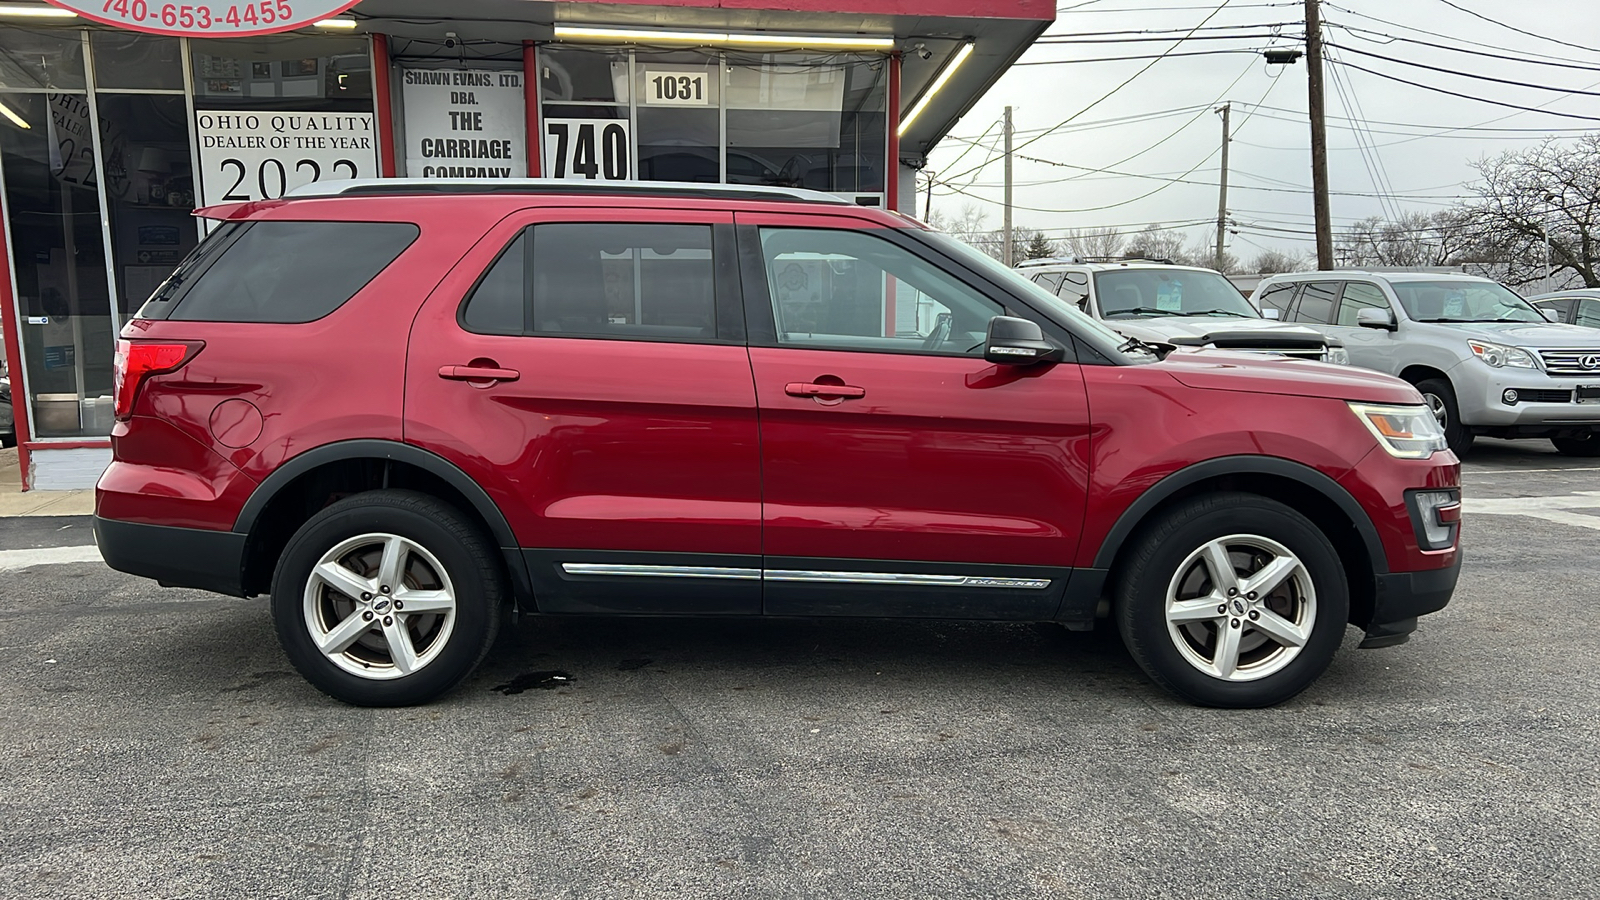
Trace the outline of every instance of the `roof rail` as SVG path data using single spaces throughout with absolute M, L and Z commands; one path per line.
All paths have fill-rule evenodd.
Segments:
M 1058 264 L 1074 264 L 1083 261 L 1078 257 L 1069 255 L 1064 257 L 1049 257 L 1024 260 L 1016 264 L 1017 268 Z
M 656 181 L 625 181 L 593 182 L 557 179 L 455 179 L 378 178 L 317 182 L 294 189 L 287 194 L 287 198 L 303 198 L 359 195 L 368 196 L 435 194 L 551 194 L 596 196 L 697 197 L 712 199 L 809 202 L 855 205 L 844 199 L 828 193 L 795 188 L 752 185 L 730 185 Z
M 1100 256 L 1084 257 L 1084 262 L 1105 263 L 1148 263 L 1166 265 L 1174 265 L 1173 261 L 1168 258 L 1147 257 L 1137 253 L 1131 253 L 1122 255 L 1110 256 Z

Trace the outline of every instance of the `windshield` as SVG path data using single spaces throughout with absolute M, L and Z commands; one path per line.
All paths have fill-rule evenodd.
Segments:
M 1129 344 L 1127 339 L 1036 284 L 1023 275 L 967 244 L 932 230 L 919 233 L 936 247 L 998 282 L 1027 297 L 1030 303 L 1041 309 L 1059 324 L 1073 329 L 1077 335 L 1089 341 L 1110 359 L 1154 359 L 1147 351 L 1135 348 L 1128 350 L 1119 349 Z
M 1218 273 L 1200 270 L 1139 267 L 1095 273 L 1095 286 L 1102 316 L 1106 318 L 1133 316 L 1203 316 L 1260 318 L 1259 314 L 1234 285 Z
M 1395 281 L 1390 284 L 1409 318 L 1422 322 L 1520 322 L 1543 323 L 1548 321 L 1522 298 L 1498 283 L 1489 281 Z

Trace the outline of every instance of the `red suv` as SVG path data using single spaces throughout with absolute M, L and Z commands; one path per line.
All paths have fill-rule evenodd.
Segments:
M 459 683 L 487 653 L 508 606 L 536 614 L 898 616 L 1059 622 L 1080 631 L 1112 617 L 1134 657 L 1157 683 L 1196 703 L 1235 707 L 1271 705 L 1299 693 L 1327 667 L 1349 622 L 1366 631 L 1365 648 L 1404 643 L 1419 617 L 1446 605 L 1458 576 L 1459 465 L 1415 388 L 1386 375 L 1300 360 L 1174 349 L 1125 339 L 980 253 L 903 217 L 800 191 L 638 184 L 596 190 L 540 180 L 493 185 L 388 181 L 312 186 L 287 199 L 205 210 L 216 228 L 122 331 L 117 360 L 115 460 L 97 485 L 97 541 L 111 567 L 168 584 L 243 596 L 268 593 L 284 652 L 306 678 L 333 697 L 364 706 L 422 703 Z

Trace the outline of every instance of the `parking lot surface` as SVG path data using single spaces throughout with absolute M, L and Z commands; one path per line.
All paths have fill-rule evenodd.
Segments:
M 1465 570 L 1454 601 L 1402 648 L 1358 652 L 1354 630 L 1326 677 L 1279 709 L 1235 712 L 1189 708 L 1147 682 L 1109 629 L 1078 635 L 1041 625 L 889 621 L 519 620 L 464 687 L 425 708 L 363 711 L 326 700 L 290 669 L 273 636 L 265 602 L 162 589 L 60 552 L 87 543 L 86 519 L 0 520 L 0 895 L 196 897 L 915 897 L 1276 898 L 1280 897 L 1593 898 L 1600 864 L 1600 462 L 1559 457 L 1543 442 L 1482 442 L 1466 466 Z

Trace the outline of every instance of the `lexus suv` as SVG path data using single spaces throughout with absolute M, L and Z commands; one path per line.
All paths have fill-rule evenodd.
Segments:
M 286 198 L 202 210 L 217 227 L 125 326 L 118 341 L 113 462 L 97 485 L 96 535 L 111 567 L 167 584 L 242 596 L 266 594 L 285 655 L 316 688 L 355 705 L 423 703 L 461 682 L 485 656 L 507 611 L 559 615 L 929 617 L 1057 622 L 1081 631 L 1110 618 L 1151 679 L 1193 702 L 1234 708 L 1275 704 L 1306 688 L 1327 666 L 1351 623 L 1373 648 L 1406 642 L 1420 616 L 1446 606 L 1458 576 L 1459 465 L 1415 388 L 1386 375 L 1278 357 L 1151 347 L 1120 336 L 981 253 L 898 215 L 799 190 L 638 183 L 598 188 L 538 180 L 485 184 L 391 180 L 311 185 Z
M 1340 271 L 1270 276 L 1259 285 L 1252 299 L 1265 310 L 1277 310 L 1285 319 L 1328 330 L 1344 342 L 1352 364 L 1392 374 L 1416 386 L 1434 413 L 1454 453 L 1464 457 L 1477 435 L 1508 439 L 1547 438 L 1563 454 L 1582 457 L 1600 456 L 1600 329 L 1553 322 L 1554 310 L 1547 315 L 1499 283 L 1476 276 L 1419 272 Z
M 1277 322 L 1275 314 L 1258 311 L 1232 283 L 1215 270 L 1172 264 L 1165 260 L 1146 260 L 1135 256 L 1117 259 L 1038 259 L 1021 263 L 1018 270 L 1042 288 L 1056 294 L 1124 336 L 1146 342 L 1284 355 L 1339 364 L 1349 363 L 1341 343 L 1314 328 Z

